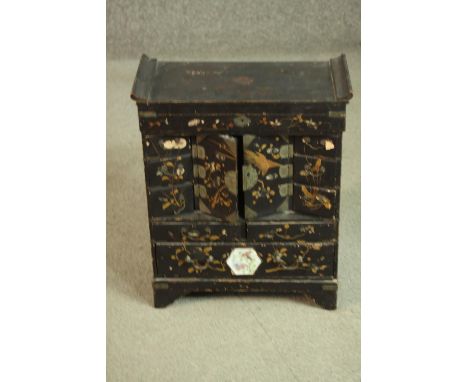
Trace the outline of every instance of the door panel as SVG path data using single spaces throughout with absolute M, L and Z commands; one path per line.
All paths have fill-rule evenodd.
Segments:
M 197 206 L 200 211 L 227 221 L 233 221 L 238 219 L 238 206 L 237 202 L 238 188 L 237 149 L 237 142 L 235 138 L 227 135 L 203 135 L 196 137 L 196 141 L 195 156 L 194 160 L 195 164 L 194 168 Z
M 251 219 L 281 211 L 286 211 L 290 209 L 291 205 L 292 175 L 292 147 L 290 143 L 289 137 L 281 136 L 263 136 L 245 135 L 243 138 L 243 153 L 244 157 L 243 174 L 243 187 L 244 193 L 245 215 L 245 219 Z

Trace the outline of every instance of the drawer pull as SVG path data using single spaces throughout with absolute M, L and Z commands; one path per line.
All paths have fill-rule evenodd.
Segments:
M 261 260 L 256 251 L 252 248 L 246 248 L 242 247 L 240 248 L 236 248 L 232 250 L 226 262 L 231 270 L 232 274 L 238 276 L 251 275 L 255 274 L 255 273 L 262 261 Z

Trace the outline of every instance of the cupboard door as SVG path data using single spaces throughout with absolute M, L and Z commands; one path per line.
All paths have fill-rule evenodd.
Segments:
M 244 206 L 245 218 L 250 219 L 278 212 L 290 210 L 291 205 L 292 183 L 292 148 L 289 137 L 283 136 L 264 136 L 244 135 L 243 140 L 243 153 L 244 157 L 243 174 Z
M 238 187 L 237 152 L 237 142 L 235 138 L 227 135 L 201 135 L 196 137 L 196 143 L 194 163 L 195 189 L 196 205 L 200 211 L 227 221 L 234 221 L 238 219 L 238 207 L 237 203 Z

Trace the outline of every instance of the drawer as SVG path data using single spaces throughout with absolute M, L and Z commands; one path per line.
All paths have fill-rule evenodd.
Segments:
M 314 219 L 306 221 L 287 221 L 283 222 L 273 221 L 253 221 L 247 222 L 247 240 L 261 242 L 284 241 L 298 241 L 305 242 L 326 241 L 335 239 L 337 235 L 337 221 L 332 219 Z
M 296 154 L 294 156 L 294 181 L 303 184 L 311 186 L 331 188 L 339 186 L 340 159 L 320 156 L 311 156 Z
M 161 115 L 145 111 L 140 117 L 140 127 L 144 134 L 150 135 L 167 134 L 177 136 L 193 136 L 201 134 L 211 134 L 215 133 L 237 135 L 251 134 L 260 135 L 302 135 L 315 134 L 319 135 L 330 134 L 338 134 L 345 130 L 345 122 L 343 118 L 336 118 L 315 113 L 305 114 L 255 113 L 233 113 L 229 114 L 219 113 L 183 115 Z
M 191 143 L 189 137 L 177 137 L 159 136 L 145 134 L 142 138 L 143 142 L 143 151 L 145 157 L 164 157 L 171 156 L 186 155 L 191 153 Z
M 194 201 L 193 184 L 189 182 L 169 187 L 160 187 L 148 188 L 148 203 L 150 215 L 151 217 L 177 215 L 183 213 L 194 211 Z
M 333 189 L 317 187 L 313 187 L 300 184 L 294 184 L 293 191 L 293 205 L 294 211 L 320 217 L 333 217 L 338 210 L 339 194 L 338 189 Z
M 187 222 L 171 222 L 151 221 L 151 227 L 152 239 L 158 241 L 181 242 L 212 242 L 245 240 L 245 226 L 243 222 L 228 224 L 221 222 L 205 222 L 201 221 Z
M 304 276 L 315 277 L 333 277 L 337 247 L 336 240 L 311 243 L 283 243 L 279 242 L 265 243 L 209 243 L 205 244 L 189 243 L 155 243 L 155 251 L 158 277 L 187 277 L 230 278 L 242 277 L 247 278 Z
M 315 156 L 318 155 L 332 157 L 337 157 L 341 156 L 341 136 L 296 136 L 294 143 L 294 152 L 298 154 Z
M 182 156 L 168 157 L 160 159 L 149 159 L 145 161 L 145 167 L 147 183 L 149 187 L 157 187 L 159 186 L 164 187 L 193 181 L 193 166 L 191 154 L 187 154 Z

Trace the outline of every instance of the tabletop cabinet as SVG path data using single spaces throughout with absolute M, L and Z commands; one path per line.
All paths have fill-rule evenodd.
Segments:
M 342 134 L 345 129 L 345 110 L 352 93 L 345 55 L 322 62 L 161 62 L 144 55 L 141 59 L 131 95 L 137 105 L 142 141 L 154 275 L 153 286 L 156 307 L 164 307 L 180 296 L 192 293 L 297 293 L 310 295 L 318 305 L 328 309 L 336 308 L 339 210 Z

